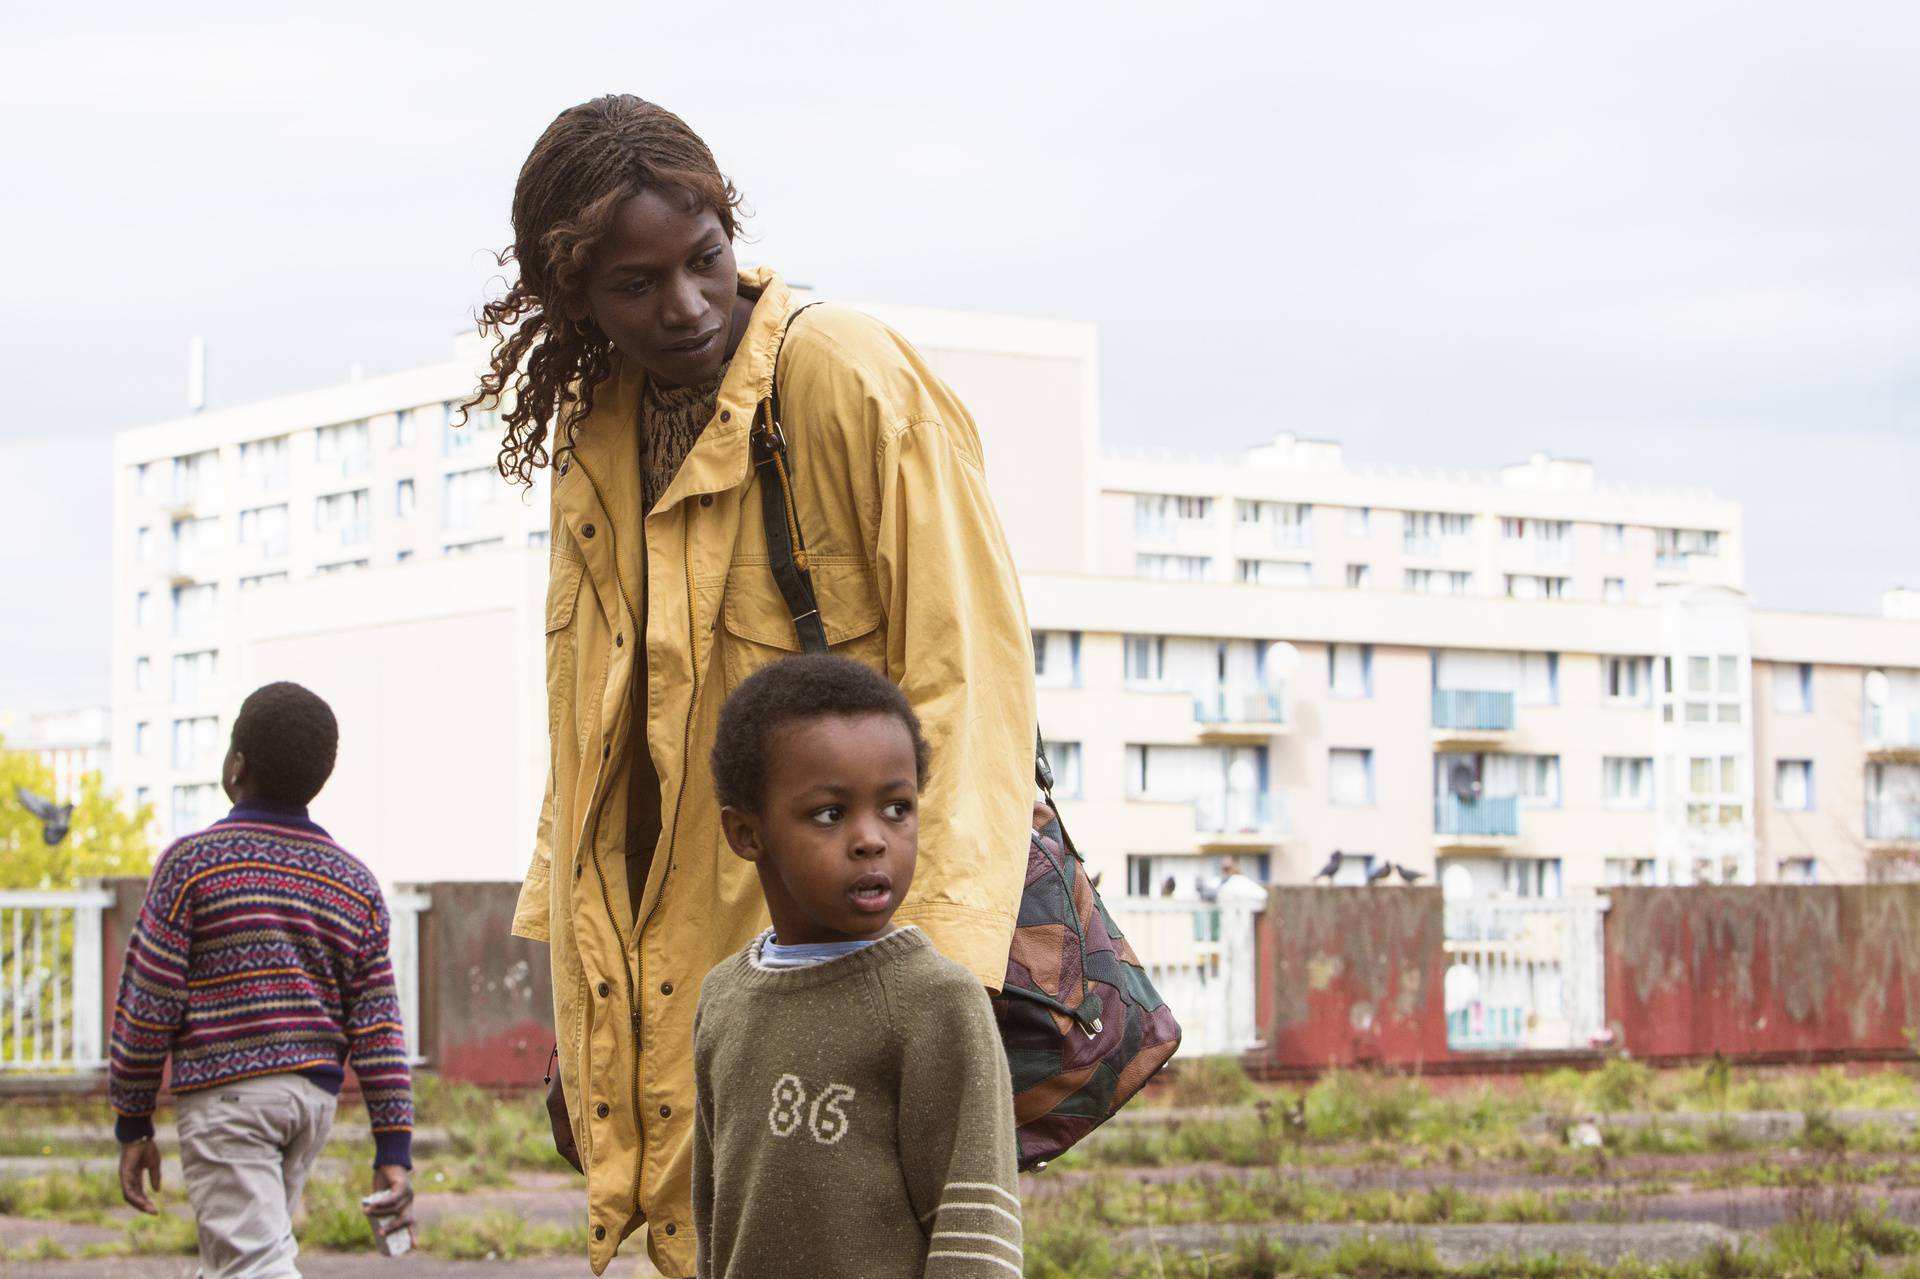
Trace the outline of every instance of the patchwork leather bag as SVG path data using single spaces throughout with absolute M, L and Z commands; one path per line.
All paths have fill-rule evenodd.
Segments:
M 1046 803 L 1035 805 L 1025 883 L 1002 991 L 992 999 L 1010 1066 L 1021 1170 L 1041 1168 L 1110 1117 L 1165 1065 L 1179 1047 L 1181 1029 L 1102 902 L 1053 802 L 1051 769 L 1036 742 L 1035 776 Z M 808 568 L 798 512 L 793 509 L 778 396 L 778 352 L 771 394 L 759 407 L 751 439 L 772 569 L 804 651 L 826 652 L 827 644 Z

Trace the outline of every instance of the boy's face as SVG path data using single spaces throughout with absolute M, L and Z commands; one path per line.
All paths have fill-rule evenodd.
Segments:
M 779 944 L 792 945 L 876 938 L 892 931 L 891 917 L 910 889 L 917 856 L 917 774 L 912 740 L 905 725 L 890 714 L 821 717 L 778 728 L 768 743 L 768 763 L 759 813 L 724 808 L 721 820 L 733 851 L 756 864 Z

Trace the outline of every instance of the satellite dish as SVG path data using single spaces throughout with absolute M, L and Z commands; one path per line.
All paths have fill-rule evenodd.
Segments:
M 1276 677 L 1284 680 L 1292 678 L 1299 668 L 1301 655 L 1297 647 L 1290 642 L 1282 640 L 1270 644 L 1266 651 L 1266 669 L 1270 677 Z
M 1455 963 L 1446 970 L 1444 981 L 1444 993 L 1446 1012 L 1451 1013 L 1458 1012 L 1470 1006 L 1478 997 L 1480 992 L 1480 979 L 1478 973 L 1470 966 L 1464 963 Z
M 1448 790 L 1457 798 L 1467 801 L 1477 800 L 1482 792 L 1482 784 L 1472 766 L 1464 763 L 1452 765 L 1448 775 Z
M 1891 698 L 1891 682 L 1885 672 L 1880 670 L 1874 670 L 1867 673 L 1864 683 L 1864 691 L 1866 703 L 1878 707 L 1885 706 Z
M 1475 894 L 1475 887 L 1472 873 L 1466 866 L 1454 861 L 1445 867 L 1441 875 L 1441 885 L 1444 898 L 1449 901 L 1462 901 L 1471 899 Z

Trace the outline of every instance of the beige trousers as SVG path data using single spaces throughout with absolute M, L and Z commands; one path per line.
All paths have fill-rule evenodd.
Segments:
M 299 1279 L 292 1222 L 305 1183 L 332 1129 L 337 1098 L 302 1076 L 287 1074 L 244 1080 L 178 1095 L 176 1121 L 185 1181 L 196 1216 L 203 1279 Z

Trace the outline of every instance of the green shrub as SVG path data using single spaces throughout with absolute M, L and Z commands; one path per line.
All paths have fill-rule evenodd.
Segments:
M 1652 1069 L 1644 1063 L 1626 1057 L 1615 1057 L 1609 1059 L 1600 1069 L 1589 1076 L 1587 1094 L 1597 1108 L 1604 1112 L 1613 1113 L 1644 1108 L 1651 1095 L 1654 1076 Z
M 1250 1103 L 1259 1092 L 1238 1058 L 1230 1056 L 1209 1056 L 1178 1060 L 1168 1073 L 1169 1081 L 1166 1093 L 1169 1104 L 1184 1108 L 1239 1106 Z

